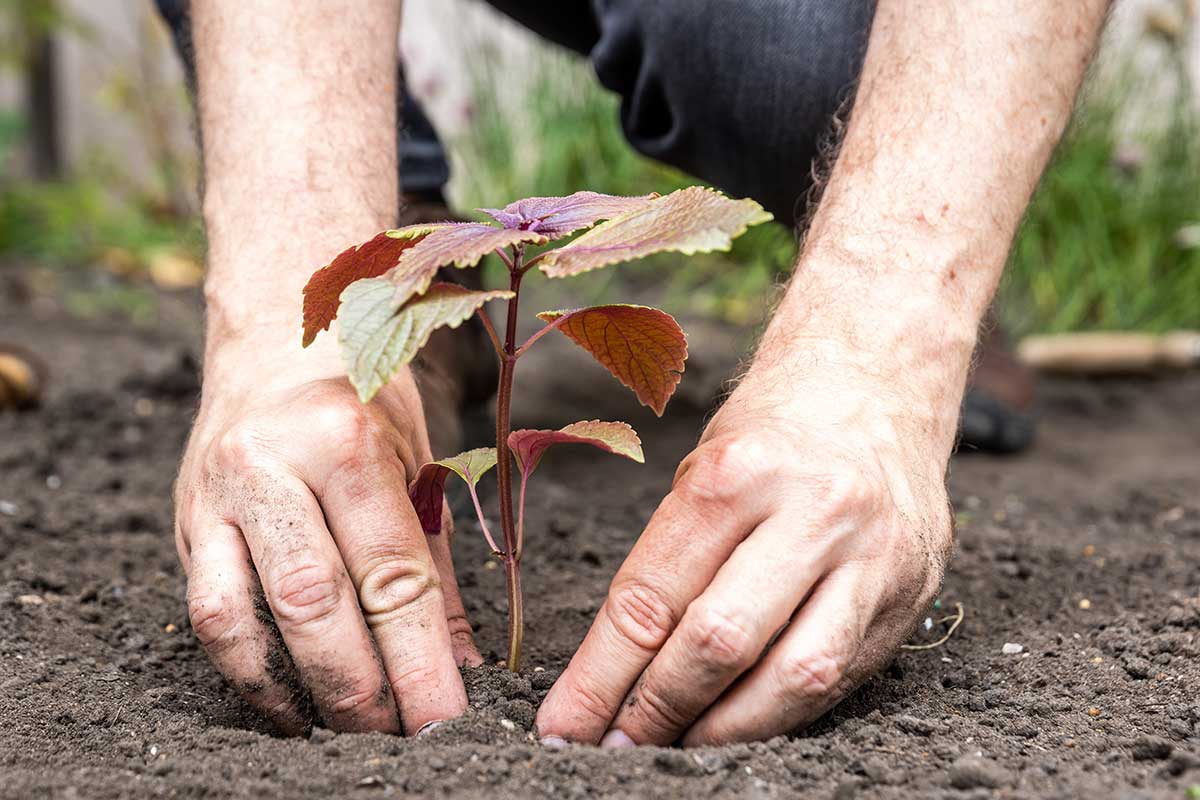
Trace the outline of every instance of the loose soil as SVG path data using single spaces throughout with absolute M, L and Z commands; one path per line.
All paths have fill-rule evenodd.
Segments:
M 656 422 L 566 347 L 529 366 L 517 391 L 548 392 L 554 401 L 527 409 L 525 422 L 556 426 L 580 417 L 627 418 L 644 434 L 649 465 L 636 469 L 578 448 L 563 448 L 536 478 L 527 569 L 527 667 L 518 677 L 491 667 L 467 672 L 470 713 L 420 739 L 314 731 L 308 738 L 276 738 L 212 670 L 189 630 L 172 539 L 171 484 L 195 405 L 198 316 L 193 298 L 167 298 L 159 325 L 136 331 L 114 322 L 77 321 L 48 305 L 0 299 L 0 340 L 25 344 L 45 354 L 55 367 L 51 390 L 40 411 L 0 414 L 0 797 L 561 797 L 1049 797 L 1184 798 L 1200 768 L 1200 378 L 1043 385 L 1040 440 L 1033 453 L 1012 459 L 969 454 L 955 458 L 951 478 L 960 538 L 935 620 L 961 602 L 966 618 L 944 647 L 901 653 L 892 666 L 806 732 L 755 744 L 690 751 L 648 748 L 617 752 L 580 747 L 548 752 L 529 733 L 537 704 L 586 631 L 614 572 L 644 524 L 702 423 L 704 406 L 683 393 L 664 422 Z M 460 577 L 483 654 L 494 664 L 505 646 L 502 579 L 465 516 L 457 543 Z M 931 642 L 945 626 L 920 635 Z

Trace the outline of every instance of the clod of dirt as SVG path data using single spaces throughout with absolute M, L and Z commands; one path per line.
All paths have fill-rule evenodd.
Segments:
M 1174 750 L 1173 744 L 1167 740 L 1156 736 L 1143 736 L 1134 741 L 1131 750 L 1133 757 L 1140 761 L 1154 761 L 1167 759 Z
M 979 756 L 962 756 L 949 767 L 948 774 L 949 782 L 952 787 L 963 790 L 982 788 L 994 789 L 1010 785 L 1013 781 L 1010 773 L 994 762 Z

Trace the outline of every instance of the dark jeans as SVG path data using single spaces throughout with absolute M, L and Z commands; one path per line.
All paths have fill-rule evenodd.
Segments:
M 639 152 L 688 172 L 735 195 L 755 197 L 787 225 L 803 210 L 799 203 L 811 181 L 812 163 L 829 122 L 859 75 L 874 9 L 874 0 L 488 0 L 494 6 L 546 38 L 589 57 L 601 83 L 621 97 L 621 124 L 628 139 Z M 428 193 L 439 191 L 449 177 L 445 154 L 433 128 L 413 98 L 401 92 L 400 183 L 406 192 Z M 186 0 L 158 0 L 158 6 L 173 32 L 191 80 L 193 76 Z

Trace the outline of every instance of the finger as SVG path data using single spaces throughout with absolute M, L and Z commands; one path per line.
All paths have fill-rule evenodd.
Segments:
M 236 516 L 256 565 L 269 607 L 306 688 L 310 691 L 320 716 L 332 730 L 398 732 L 399 721 L 388 683 L 358 605 L 356 593 L 325 523 L 321 508 L 306 485 L 291 475 L 252 473 L 245 481 Z
M 613 581 L 607 599 L 580 647 L 543 702 L 537 718 L 538 734 L 583 743 L 596 743 L 607 730 L 633 684 L 667 640 L 689 603 L 702 592 L 745 534 L 757 524 L 756 509 L 720 502 L 721 498 L 703 496 L 678 487 L 664 500 Z
M 295 734 L 304 731 L 310 722 L 298 703 L 296 688 L 298 683 L 291 660 L 277 632 L 264 624 L 255 612 L 255 598 L 262 592 L 250 567 L 250 555 L 239 531 L 233 526 L 214 520 L 205 520 L 188 532 L 191 550 L 188 566 L 187 606 L 192 630 L 216 668 L 242 697 L 286 733 Z
M 339 550 L 355 586 L 363 614 L 380 649 L 382 660 L 406 731 L 412 734 L 428 723 L 457 717 L 466 710 L 467 698 L 454 656 L 443 588 L 443 573 L 437 568 L 418 518 L 407 496 L 405 477 L 399 462 L 384 455 L 368 456 L 342 465 L 318 485 L 323 508 Z M 460 599 L 457 610 L 459 619 L 466 623 Z
M 710 708 L 683 737 L 684 746 L 760 740 L 792 731 L 819 718 L 880 664 L 884 648 L 864 647 L 869 623 L 877 616 L 876 583 L 859 567 L 843 567 L 821 580 L 796 617 L 762 661 Z M 874 636 L 886 635 L 887 626 L 874 626 Z
M 797 519 L 774 517 L 758 527 L 733 553 L 701 595 L 690 604 L 675 631 L 630 692 L 604 741 L 613 744 L 672 744 L 743 673 L 757 662 L 773 636 L 785 625 L 826 568 L 828 554 L 813 546 L 798 546 Z
M 427 539 L 430 551 L 441 578 L 445 608 L 455 662 L 460 666 L 481 666 L 484 661 L 474 642 L 472 627 L 469 622 L 457 580 L 452 557 L 453 521 L 448 505 L 444 503 L 442 535 Z

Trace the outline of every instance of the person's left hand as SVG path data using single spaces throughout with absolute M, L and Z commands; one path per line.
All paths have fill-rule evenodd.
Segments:
M 930 423 L 929 406 L 877 375 L 846 370 L 824 380 L 807 378 L 799 387 L 779 374 L 752 370 L 709 425 L 698 447 L 681 463 L 671 489 L 618 573 L 586 639 L 543 703 L 536 722 L 543 743 L 695 745 L 754 740 L 788 732 L 816 719 L 889 660 L 937 593 L 953 537 L 944 480 L 948 447 L 930 433 L 947 422 Z

